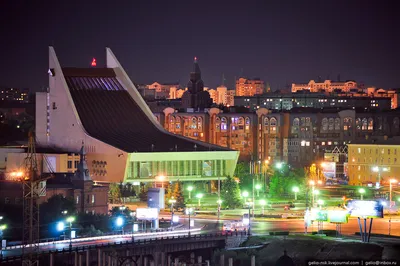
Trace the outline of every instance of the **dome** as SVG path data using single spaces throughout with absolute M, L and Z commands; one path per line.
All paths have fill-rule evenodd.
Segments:
M 287 254 L 286 249 L 284 252 L 284 255 L 282 256 L 276 261 L 275 266 L 295 266 L 294 262 L 293 262 L 292 258 L 290 258 Z

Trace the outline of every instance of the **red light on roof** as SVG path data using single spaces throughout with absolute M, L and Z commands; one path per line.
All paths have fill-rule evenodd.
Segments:
M 92 67 L 95 67 L 97 65 L 96 60 L 94 57 L 91 64 Z

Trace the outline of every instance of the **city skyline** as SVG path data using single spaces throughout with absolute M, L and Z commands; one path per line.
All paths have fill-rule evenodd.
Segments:
M 250 78 L 258 77 L 269 83 L 273 91 L 295 82 L 302 82 L 318 78 L 335 80 L 340 73 L 342 80 L 352 79 L 369 86 L 382 87 L 386 89 L 400 87 L 395 71 L 396 63 L 400 58 L 400 53 L 395 45 L 398 39 L 396 31 L 398 23 L 394 20 L 397 8 L 388 3 L 348 1 L 309 1 L 305 4 L 249 2 L 244 13 L 243 7 L 237 4 L 224 5 L 220 3 L 198 6 L 181 3 L 169 5 L 155 1 L 147 3 L 120 2 L 118 6 L 106 3 L 98 4 L 72 2 L 55 4 L 45 1 L 33 4 L 20 1 L 3 3 L 0 13 L 4 27 L 0 29 L 2 36 L 11 36 L 0 44 L 2 60 L 0 79 L 0 86 L 11 87 L 27 87 L 37 90 L 48 85 L 45 55 L 49 45 L 54 45 L 60 54 L 60 61 L 65 65 L 71 65 L 76 61 L 80 67 L 88 67 L 95 56 L 98 67 L 105 65 L 104 46 L 112 48 L 134 82 L 149 84 L 155 81 L 164 82 L 178 81 L 182 84 L 187 83 L 187 69 L 191 66 L 194 56 L 198 57 L 206 86 L 214 88 L 220 85 L 224 73 L 227 86 L 232 89 L 235 77 L 246 76 Z M 119 15 L 109 20 L 111 10 Z M 68 14 L 73 14 L 74 20 L 68 19 Z M 23 72 L 24 78 L 19 78 Z

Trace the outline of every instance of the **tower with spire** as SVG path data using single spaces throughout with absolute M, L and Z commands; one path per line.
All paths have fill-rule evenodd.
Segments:
M 204 84 L 201 78 L 201 71 L 199 66 L 197 57 L 194 57 L 193 69 L 190 75 L 190 79 L 187 86 L 188 90 L 183 94 L 182 99 L 182 107 L 187 108 L 202 109 L 210 107 L 212 103 L 212 100 L 208 92 L 204 90 Z

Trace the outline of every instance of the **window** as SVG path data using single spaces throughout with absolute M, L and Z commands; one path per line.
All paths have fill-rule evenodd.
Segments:
M 351 126 L 352 122 L 352 118 L 348 117 L 346 118 L 344 118 L 343 123 L 343 130 L 346 131 L 350 130 L 352 125 Z
M 267 132 L 269 131 L 269 120 L 266 116 L 266 118 L 264 118 L 264 131 Z
M 299 127 L 299 118 L 296 118 L 293 120 L 292 133 L 296 134 L 294 133 L 298 133 Z
M 201 132 L 202 128 L 202 122 L 203 124 L 202 119 L 200 116 L 197 121 L 198 123 L 198 128 Z
M 393 120 L 393 128 L 394 134 L 398 135 L 399 134 L 400 122 L 398 117 L 395 117 Z
M 368 120 L 368 130 L 371 131 L 373 130 L 373 120 L 374 119 L 370 118 Z
M 340 118 L 336 118 L 335 121 L 335 131 L 339 131 L 340 129 Z
M 180 117 L 176 117 L 175 124 L 176 122 L 175 127 L 176 129 L 180 129 L 181 127 L 181 118 Z
M 78 168 L 79 161 L 74 161 L 74 168 Z
M 334 118 L 329 118 L 328 123 L 328 129 L 329 131 L 333 131 L 334 129 Z
M 76 204 L 79 204 L 79 196 L 80 195 L 76 196 Z
M 368 129 L 368 120 L 365 118 L 363 118 L 362 121 L 362 130 L 365 131 Z
M 67 163 L 67 167 L 68 169 L 72 169 L 72 161 L 68 161 Z
M 5 197 L 5 204 L 9 204 L 10 202 L 10 198 L 9 197 Z
M 92 210 L 92 215 L 96 214 L 95 213 L 95 210 Z
M 224 116 L 222 119 L 221 117 L 221 129 L 222 131 L 226 131 L 227 129 L 227 120 Z
M 357 130 L 361 130 L 361 120 L 362 119 L 358 118 L 356 120 L 356 128 Z
M 197 127 L 197 121 L 196 117 L 193 117 L 192 119 L 192 123 L 191 128 L 196 129 Z
M 276 117 L 275 119 L 274 117 L 270 119 L 270 133 L 276 133 L 277 129 L 277 122 Z
M 94 204 L 95 202 L 95 196 L 96 195 L 92 194 L 91 203 Z
M 328 119 L 327 118 L 323 118 L 322 121 L 322 129 L 323 131 L 327 131 L 328 129 Z

